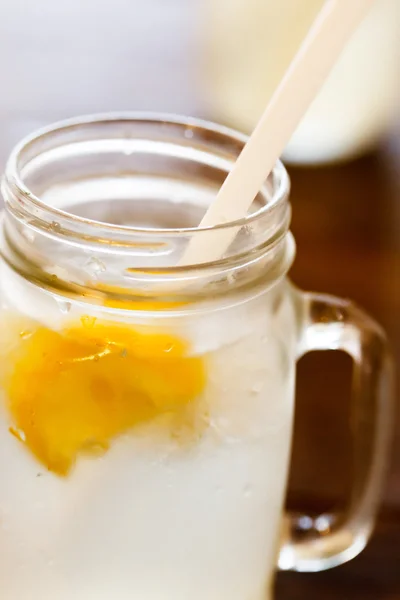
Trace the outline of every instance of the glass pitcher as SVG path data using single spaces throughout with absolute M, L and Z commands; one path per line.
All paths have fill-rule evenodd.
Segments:
M 63 122 L 21 141 L 10 156 L 2 182 L 2 194 L 6 205 L 1 225 L 1 383 L 3 391 L 0 409 L 0 587 L 8 600 L 132 600 L 262 600 L 271 596 L 275 568 L 317 571 L 343 563 L 358 554 L 366 544 L 372 528 L 384 474 L 392 415 L 391 392 L 391 363 L 385 338 L 378 325 L 352 303 L 328 296 L 298 291 L 286 277 L 294 257 L 294 241 L 290 233 L 289 176 L 278 162 L 244 219 L 207 229 L 195 228 L 245 143 L 245 137 L 227 128 L 188 118 L 139 114 L 116 114 Z M 296 519 L 282 514 L 291 447 L 296 359 L 308 351 L 326 349 L 345 350 L 354 360 L 353 395 L 358 470 L 345 518 L 327 531 L 316 530 L 305 541 L 296 537 Z M 219 260 L 178 266 L 190 238 L 203 236 L 209 244 L 226 228 L 238 231 L 233 243 Z

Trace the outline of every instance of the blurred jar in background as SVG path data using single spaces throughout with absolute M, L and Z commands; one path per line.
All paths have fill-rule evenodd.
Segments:
M 377 143 L 397 121 L 400 114 L 400 0 L 377 0 L 371 10 L 346 47 L 334 69 L 293 136 L 285 151 L 284 158 L 291 163 L 321 163 L 347 159 L 367 151 Z M 213 118 L 246 131 L 250 131 L 258 119 L 315 17 L 323 4 L 323 0 L 208 0 L 208 11 L 205 30 L 207 49 L 206 75 L 209 110 Z

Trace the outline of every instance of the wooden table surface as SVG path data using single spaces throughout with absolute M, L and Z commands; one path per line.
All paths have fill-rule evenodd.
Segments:
M 395 357 L 398 382 L 400 359 L 400 158 L 398 139 L 395 138 L 374 153 L 345 165 L 311 169 L 288 168 L 292 179 L 293 229 L 298 245 L 298 255 L 292 271 L 292 279 L 303 288 L 327 292 L 354 299 L 373 315 L 386 329 Z M 351 453 L 351 440 L 348 424 L 348 389 L 351 365 L 349 360 L 338 353 L 319 353 L 304 358 L 299 364 L 297 394 L 295 438 L 288 504 L 326 510 L 342 505 L 349 486 L 349 457 Z M 396 418 L 395 437 L 385 494 L 375 533 L 367 549 L 358 557 L 346 565 L 320 574 L 279 574 L 277 582 L 277 600 L 327 600 L 339 598 L 353 600 L 400 600 L 400 410 Z
M 141 109 L 171 111 L 212 117 L 201 97 L 202 80 L 198 70 L 199 40 L 196 18 L 199 3 L 182 0 L 154 0 L 144 3 L 137 0 L 119 0 L 104 2 L 70 0 L 66 3 L 38 0 L 34 3 L 5 0 L 0 23 L 0 68 L 2 75 L 2 92 L 0 96 L 0 166 L 11 147 L 22 135 L 44 124 L 66 116 L 113 109 Z M 301 287 L 352 298 L 379 320 L 387 331 L 395 354 L 397 370 L 400 365 L 400 139 L 395 137 L 375 153 L 342 166 L 313 169 L 289 168 L 292 181 L 293 229 L 299 252 L 292 273 L 293 280 Z M 295 437 L 288 503 L 298 509 L 319 508 L 327 509 L 341 505 L 348 491 L 351 447 L 347 412 L 350 362 L 338 353 L 320 353 L 305 357 L 299 364 Z M 309 575 L 282 573 L 277 578 L 277 600 L 400 600 L 400 414 L 398 410 L 395 440 L 382 510 L 373 539 L 362 555 L 346 565 L 328 572 Z

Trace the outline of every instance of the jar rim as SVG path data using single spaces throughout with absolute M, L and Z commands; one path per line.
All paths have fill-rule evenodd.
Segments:
M 243 147 L 248 139 L 247 135 L 226 126 L 217 124 L 204 119 L 160 112 L 124 111 L 93 114 L 62 120 L 37 130 L 24 138 L 12 149 L 6 164 L 3 186 L 7 186 L 13 195 L 17 196 L 27 211 L 31 207 L 39 210 L 43 221 L 48 225 L 60 219 L 67 223 L 100 229 L 111 234 L 141 234 L 174 237 L 205 232 L 232 229 L 252 224 L 286 202 L 290 187 L 290 180 L 285 168 L 279 159 L 275 165 L 272 174 L 276 185 L 268 202 L 253 212 L 239 219 L 219 223 L 212 226 L 170 227 L 166 228 L 142 227 L 116 224 L 85 218 L 48 204 L 35 195 L 24 182 L 20 166 L 25 152 L 47 137 L 83 127 L 98 126 L 125 122 L 136 123 L 146 123 L 150 125 L 181 126 L 186 130 L 201 130 L 210 135 L 219 135 Z
M 290 183 L 284 166 L 278 161 L 256 198 L 253 212 L 240 219 L 207 227 L 154 227 L 120 224 L 88 218 L 53 205 L 42 192 L 48 185 L 63 184 L 64 173 L 78 188 L 78 201 L 87 177 L 104 177 L 110 181 L 101 192 L 107 196 L 113 185 L 113 177 L 124 177 L 124 161 L 133 177 L 181 172 L 186 177 L 183 190 L 207 184 L 204 190 L 210 202 L 209 192 L 216 193 L 247 140 L 247 136 L 222 125 L 218 125 L 201 119 L 168 114 L 140 112 L 117 112 L 90 115 L 62 121 L 41 129 L 22 140 L 11 153 L 1 187 L 6 207 L 0 242 L 2 255 L 12 268 L 25 278 L 53 291 L 90 298 L 110 296 L 120 299 L 133 298 L 199 298 L 212 293 L 212 297 L 257 285 L 270 286 L 287 272 L 294 255 L 294 246 L 289 233 L 290 209 L 288 198 Z M 199 262 L 181 265 L 178 260 L 190 238 L 203 235 L 203 239 L 220 230 L 235 228 L 235 238 L 225 254 L 216 259 L 205 256 Z M 139 158 L 132 169 L 129 156 L 136 153 Z M 93 187 L 88 190 L 93 197 Z

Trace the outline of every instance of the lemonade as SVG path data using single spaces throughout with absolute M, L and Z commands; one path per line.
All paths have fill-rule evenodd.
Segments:
M 245 142 L 243 136 L 219 126 L 179 117 L 120 114 L 82 119 L 53 126 L 22 142 L 12 153 L 0 186 L 6 207 L 0 221 L 0 597 L 9 600 L 271 600 L 275 568 L 318 571 L 349 560 L 362 550 L 370 534 L 382 484 L 392 415 L 389 354 L 384 336 L 373 320 L 345 300 L 298 291 L 285 277 L 294 259 L 295 245 L 290 232 L 289 177 L 278 161 L 245 219 L 203 229 L 197 226 Z M 341 348 L 353 357 L 357 384 L 353 392 L 357 456 L 363 463 L 356 473 L 349 512 L 333 523 L 331 531 L 309 530 L 306 541 L 283 509 L 291 446 L 296 359 L 306 351 Z M 233 242 L 219 259 L 182 266 L 181 259 L 191 238 L 212 244 L 226 228 Z
M 5 269 L 10 285 L 4 285 L 2 378 L 5 391 L 1 412 L 0 441 L 0 481 L 8 481 L 1 498 L 0 582 L 9 600 L 80 600 L 139 599 L 263 600 L 270 583 L 270 566 L 276 558 L 281 508 L 284 493 L 292 423 L 293 371 L 289 359 L 291 337 L 284 339 L 293 319 L 290 303 L 282 298 L 283 288 L 242 305 L 217 310 L 210 305 L 207 316 L 186 314 L 164 326 L 149 313 L 133 325 L 131 311 L 114 310 L 112 322 L 101 307 L 88 315 L 88 305 L 71 302 L 65 314 L 65 299 L 35 290 Z M 13 289 L 14 305 L 26 304 L 26 314 L 16 314 L 8 306 L 7 290 Z

